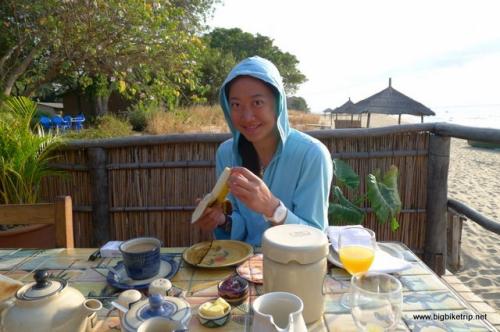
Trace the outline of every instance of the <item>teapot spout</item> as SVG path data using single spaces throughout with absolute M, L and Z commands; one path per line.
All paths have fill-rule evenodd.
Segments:
M 91 332 L 95 329 L 97 322 L 97 312 L 103 308 L 102 304 L 99 300 L 93 299 L 89 299 L 85 301 L 84 301 L 82 305 L 82 314 L 85 318 L 86 324 L 86 332 Z

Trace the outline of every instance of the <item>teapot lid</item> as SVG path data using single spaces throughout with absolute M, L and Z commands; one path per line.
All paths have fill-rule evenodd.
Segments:
M 127 313 L 126 313 L 122 322 L 126 331 L 136 331 L 142 323 L 146 320 L 153 317 L 162 317 L 171 320 L 178 321 L 182 324 L 186 324 L 191 316 L 191 311 L 189 303 L 182 299 L 168 296 L 164 297 L 159 294 L 153 294 L 148 299 L 140 301 L 133 305 Z
M 49 273 L 45 270 L 37 270 L 34 275 L 35 282 L 30 283 L 24 286 L 17 291 L 16 296 L 17 299 L 30 301 L 43 299 L 60 292 L 66 287 L 67 283 L 65 280 L 54 278 L 49 278 Z

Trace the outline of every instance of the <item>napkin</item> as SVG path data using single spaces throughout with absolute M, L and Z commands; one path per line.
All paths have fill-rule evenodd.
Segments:
M 403 259 L 393 256 L 385 251 L 379 247 L 376 248 L 374 260 L 369 270 L 371 272 L 375 272 L 390 273 L 399 272 L 407 269 L 411 267 L 411 263 Z M 329 226 L 327 229 L 327 234 L 330 240 L 333 250 L 338 254 L 338 236 L 342 228 L 348 227 L 352 227 L 354 226 Z M 363 228 L 361 225 L 357 225 L 353 227 Z

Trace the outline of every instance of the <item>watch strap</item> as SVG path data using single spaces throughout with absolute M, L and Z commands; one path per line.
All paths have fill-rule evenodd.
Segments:
M 282 224 L 286 218 L 287 214 L 287 209 L 281 200 L 280 200 L 278 205 L 274 211 L 272 216 L 268 217 L 264 215 L 264 218 L 274 226 Z

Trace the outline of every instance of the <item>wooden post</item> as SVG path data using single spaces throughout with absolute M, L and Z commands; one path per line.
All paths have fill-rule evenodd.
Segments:
M 401 124 L 401 112 L 398 117 L 398 124 Z
M 447 250 L 446 246 L 447 226 L 446 214 L 447 208 L 447 184 L 450 150 L 450 138 L 433 134 L 431 134 L 429 141 L 428 174 L 427 185 L 427 216 L 424 257 L 424 261 L 436 274 L 441 275 L 445 273 Z
M 60 196 L 56 198 L 55 207 L 55 235 L 56 247 L 63 248 L 74 248 L 73 220 L 72 207 L 72 201 L 70 196 Z
M 105 149 L 98 147 L 88 148 L 89 170 L 91 178 L 92 192 L 92 213 L 93 237 L 91 240 L 92 247 L 100 247 L 106 242 L 110 240 L 109 204 L 108 185 L 108 179 L 106 165 L 107 161 L 107 157 Z
M 448 258 L 447 264 L 452 272 L 457 271 L 460 267 L 460 257 L 461 241 L 461 237 L 463 222 L 465 218 L 454 211 L 455 210 L 448 209 L 448 218 L 447 222 L 448 226 L 447 233 L 447 260 Z
M 425 122 L 424 121 L 424 117 L 425 116 L 421 115 L 421 123 Z
M 367 128 L 371 127 L 370 126 L 370 121 L 371 113 L 368 113 L 367 120 Z

